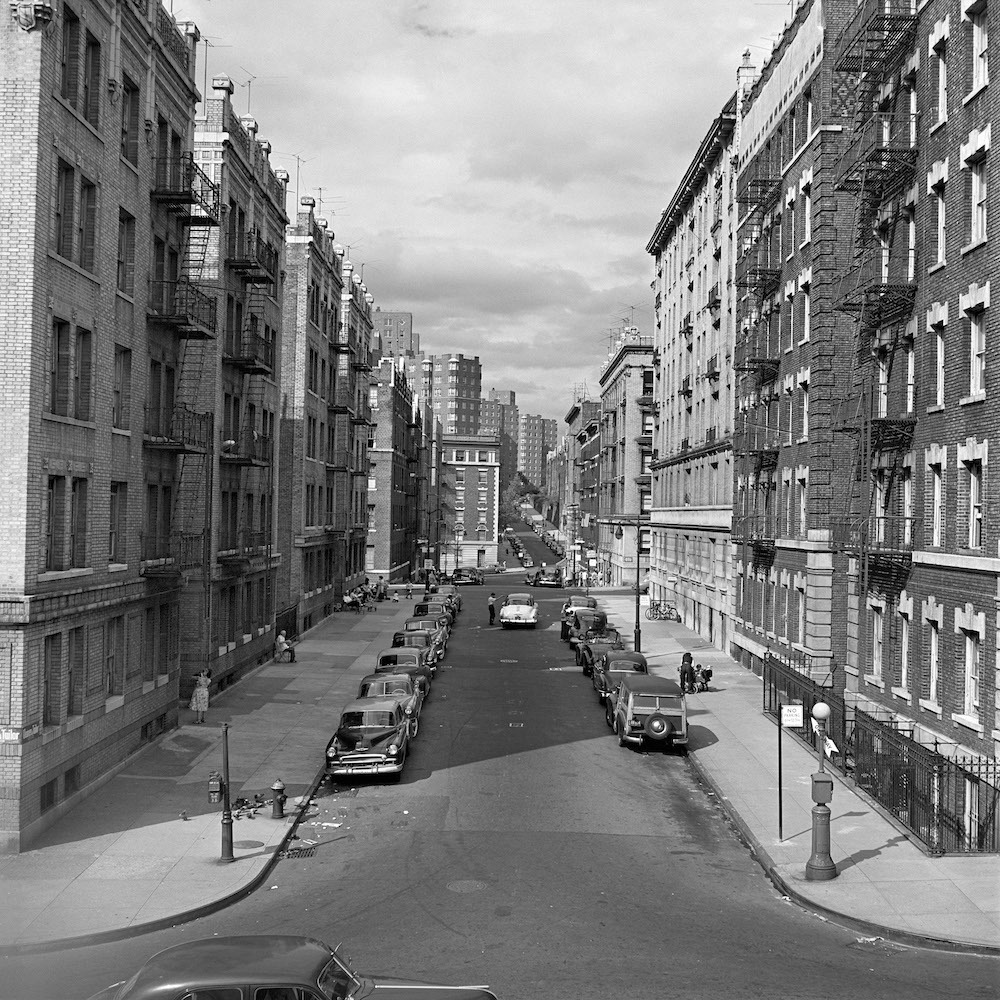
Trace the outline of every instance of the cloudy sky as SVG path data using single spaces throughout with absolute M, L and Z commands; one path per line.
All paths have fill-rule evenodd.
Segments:
M 364 279 L 381 309 L 411 311 L 424 350 L 478 355 L 483 362 L 483 388 L 515 389 L 521 410 L 562 419 L 581 389 L 596 398 L 611 331 L 632 323 L 652 334 L 652 262 L 644 246 L 704 133 L 733 90 L 741 53 L 749 47 L 754 65 L 762 64 L 789 13 L 789 4 L 726 0 L 337 0 L 172 0 L 175 17 L 196 22 L 209 44 L 207 74 L 228 73 L 237 86 L 234 102 L 242 114 L 249 107 L 274 150 L 271 161 L 298 177 L 298 195 L 313 194 L 356 265 L 365 262 Z

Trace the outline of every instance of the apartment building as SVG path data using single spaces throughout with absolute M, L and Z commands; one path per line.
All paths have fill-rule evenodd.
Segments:
M 420 415 L 402 363 L 394 358 L 383 358 L 370 376 L 370 404 L 373 423 L 369 444 L 368 510 L 369 516 L 366 569 L 369 576 L 378 575 L 390 582 L 407 581 L 418 567 L 418 527 L 420 523 L 421 485 L 420 473 L 423 433 Z
M 544 418 L 537 414 L 521 414 L 519 420 L 517 469 L 526 480 L 539 489 L 545 484 L 545 463 L 548 452 L 555 447 L 558 427 L 554 419 Z
M 572 405 L 565 418 L 567 429 L 565 440 L 567 446 L 566 461 L 567 469 L 561 528 L 568 542 L 567 561 L 571 577 L 578 577 L 584 572 L 597 568 L 597 556 L 600 466 L 601 450 L 601 402 L 580 398 Z
M 654 231 L 646 250 L 655 258 L 655 377 L 638 401 L 644 412 L 645 431 L 653 435 L 655 458 L 652 465 L 650 596 L 675 604 L 685 623 L 718 648 L 728 649 L 731 591 L 732 454 L 735 311 L 734 265 L 735 177 L 733 160 L 741 119 L 742 99 L 755 75 L 747 56 L 737 74 L 739 87 L 714 119 Z
M 450 510 L 446 510 L 442 527 L 440 565 L 442 569 L 449 572 L 458 567 L 480 567 L 492 565 L 498 561 L 500 488 L 499 481 L 499 439 L 484 435 L 445 435 L 442 440 L 442 487 L 444 496 L 451 499 Z
M 272 654 L 276 572 L 282 558 L 274 537 L 282 309 L 281 300 L 288 173 L 271 168 L 268 142 L 258 139 L 256 119 L 238 116 L 232 104 L 233 84 L 226 75 L 214 77 L 194 129 L 194 162 L 218 189 L 223 224 L 208 230 L 204 248 L 191 237 L 181 259 L 187 272 L 155 318 L 165 331 L 195 327 L 200 303 L 193 295 L 195 282 L 213 298 L 213 312 L 218 315 L 218 336 L 186 339 L 173 376 L 166 356 L 158 370 L 155 357 L 150 362 L 150 398 L 169 399 L 175 379 L 175 402 L 185 408 L 214 414 L 215 435 L 205 474 L 204 463 L 182 459 L 176 494 L 147 485 L 147 521 L 152 528 L 155 505 L 161 526 L 172 503 L 171 545 L 185 542 L 207 520 L 210 527 L 203 559 L 184 570 L 181 697 L 197 672 L 207 662 L 216 683 L 228 684 Z M 154 234 L 153 288 L 174 289 L 177 256 L 169 240 L 162 247 Z
M 373 329 L 376 340 L 375 345 L 382 355 L 395 356 L 411 356 L 420 352 L 420 339 L 413 329 L 413 316 L 411 312 L 395 311 L 382 311 L 377 305 L 373 315 Z
M 856 706 L 961 764 L 965 772 L 965 837 L 976 838 L 977 819 L 988 811 L 987 786 L 996 795 L 1000 722 L 997 597 L 1000 577 L 1000 525 L 994 498 L 1000 495 L 987 455 L 1000 423 L 1000 378 L 988 352 L 999 328 L 990 306 L 990 285 L 1000 258 L 990 205 L 999 177 L 991 147 L 991 128 L 998 115 L 997 83 L 989 81 L 988 32 L 999 11 L 983 2 L 929 0 L 919 3 L 861 4 L 833 38 L 833 69 L 861 81 L 833 183 L 855 201 L 849 253 L 841 255 L 835 305 L 850 321 L 850 394 L 835 413 L 836 426 L 851 447 L 848 507 L 833 528 L 847 584 L 842 617 L 846 624 L 845 685 Z
M 435 417 L 441 424 L 445 435 L 474 435 L 480 433 L 480 419 L 482 367 L 479 357 L 467 357 L 463 354 L 426 354 L 419 351 L 406 356 L 406 374 L 419 398 L 430 403 Z
M 654 415 L 649 402 L 654 396 L 653 338 L 640 335 L 637 329 L 628 328 L 615 346 L 600 376 L 601 398 L 599 438 L 598 495 L 596 561 L 590 583 L 608 586 L 629 586 L 644 581 L 649 571 Z
M 7 381 L 3 396 L 4 538 L 0 563 L 7 598 L 2 629 L 5 668 L 0 697 L 0 850 L 18 850 L 79 801 L 110 769 L 176 721 L 182 665 L 183 569 L 205 556 L 206 520 L 181 526 L 180 498 L 191 488 L 206 508 L 206 475 L 214 440 L 212 408 L 186 392 L 185 359 L 190 345 L 217 335 L 216 300 L 200 287 L 198 256 L 221 221 L 218 185 L 198 167 L 192 154 L 197 28 L 175 22 L 159 2 L 78 0 L 12 10 L 0 40 L 5 83 L 0 85 L 0 116 L 8 139 L 0 150 L 9 180 L 0 230 L 0 260 L 8 277 L 0 303 Z
M 357 459 L 356 448 L 338 445 L 338 423 L 348 423 L 357 397 L 358 372 L 350 365 L 339 365 L 343 255 L 325 221 L 315 216 L 315 198 L 304 196 L 294 223 L 286 229 L 281 356 L 280 465 L 277 488 L 277 546 L 283 557 L 278 569 L 277 623 L 291 634 L 300 634 L 330 614 L 343 595 L 347 543 L 353 529 L 350 504 Z
M 497 437 L 500 441 L 500 462 L 501 492 L 516 478 L 517 468 L 518 440 L 520 418 L 516 400 L 516 394 L 512 391 L 491 389 L 488 396 L 483 398 L 480 405 L 480 429 L 483 434 Z

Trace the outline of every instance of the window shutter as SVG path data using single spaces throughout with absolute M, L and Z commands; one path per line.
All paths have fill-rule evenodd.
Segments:
M 97 187 L 84 179 L 81 184 L 79 259 L 80 266 L 89 271 L 94 271 L 97 216 Z
M 90 626 L 87 648 L 87 671 L 86 690 L 88 695 L 95 694 L 101 690 L 103 681 L 104 645 L 104 628 L 102 624 L 95 624 Z

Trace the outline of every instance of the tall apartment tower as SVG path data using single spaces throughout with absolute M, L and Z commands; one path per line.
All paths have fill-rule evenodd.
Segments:
M 440 423 L 445 434 L 475 435 L 480 433 L 480 420 L 482 367 L 479 357 L 467 357 L 463 354 L 425 354 L 419 351 L 406 356 L 406 374 L 417 398 L 430 404 L 435 417 Z
M 349 424 L 357 393 L 359 374 L 351 364 L 341 365 L 340 316 L 343 287 L 343 253 L 323 220 L 315 217 L 315 199 L 304 196 L 295 222 L 286 229 L 281 372 L 280 463 L 277 529 L 278 548 L 283 557 L 278 572 L 277 625 L 297 635 L 331 613 L 343 594 L 347 543 L 353 529 L 350 513 L 353 479 L 360 458 L 355 448 L 338 447 L 338 423 Z
M 383 356 L 412 356 L 420 351 L 419 336 L 413 329 L 413 317 L 411 312 L 383 311 L 376 306 L 373 316 L 373 332 L 376 343 L 372 345 L 377 348 Z
M 651 464 L 652 480 L 650 598 L 674 603 L 686 624 L 719 649 L 728 649 L 731 613 L 729 584 L 731 564 L 733 386 L 735 377 L 732 360 L 735 331 L 734 244 L 735 194 L 733 155 L 740 122 L 742 98 L 754 74 L 746 57 L 737 77 L 739 88 L 712 123 L 656 227 L 646 249 L 655 258 L 655 377 L 649 391 L 636 401 L 643 414 L 643 433 L 652 433 L 656 457 Z
M 519 421 L 517 470 L 531 483 L 540 488 L 545 483 L 545 462 L 547 453 L 555 447 L 557 432 L 557 423 L 554 419 L 544 418 L 536 414 L 522 414 Z
M 517 449 L 519 430 L 519 412 L 516 402 L 516 394 L 512 391 L 491 389 L 488 396 L 481 401 L 480 419 L 481 433 L 498 438 L 500 442 L 500 469 L 501 493 L 517 475 Z
M 147 523 L 153 524 L 153 503 L 158 502 L 160 525 L 168 523 L 184 543 L 205 513 L 200 499 L 207 488 L 210 529 L 201 563 L 191 569 L 181 597 L 184 614 L 181 696 L 199 668 L 208 663 L 215 682 L 229 683 L 272 653 L 276 574 L 281 558 L 275 539 L 278 387 L 281 340 L 281 275 L 283 270 L 287 173 L 270 167 L 270 144 L 257 138 L 257 123 L 251 116 L 239 117 L 232 104 L 233 85 L 226 75 L 215 77 L 195 127 L 194 160 L 218 188 L 223 224 L 210 231 L 203 259 L 201 247 L 190 238 L 186 261 L 188 272 L 210 283 L 219 319 L 218 337 L 186 340 L 176 375 L 150 361 L 150 398 L 155 398 L 157 376 L 161 378 L 160 398 L 168 399 L 175 378 L 177 400 L 187 408 L 215 413 L 215 434 L 209 459 L 207 483 L 202 482 L 204 463 L 183 456 L 180 487 L 172 494 L 151 480 L 147 485 Z M 164 274 L 168 289 L 175 270 L 170 245 L 162 248 L 154 236 L 153 276 Z M 187 282 L 179 282 L 173 308 L 195 309 Z M 163 318 L 160 325 L 170 331 L 189 318 Z
M 0 851 L 17 851 L 79 800 L 113 767 L 177 720 L 181 668 L 180 623 L 185 570 L 203 559 L 208 521 L 205 472 L 214 449 L 212 406 L 189 391 L 186 362 L 192 343 L 213 344 L 217 335 L 216 300 L 204 286 L 204 247 L 221 222 L 218 186 L 196 165 L 192 152 L 196 88 L 194 24 L 176 24 L 159 2 L 120 4 L 74 0 L 58 4 L 20 5 L 7 13 L 0 37 L 0 114 L 6 138 L 0 153 L 9 180 L 0 230 L 0 262 L 9 278 L 0 297 L 6 379 L 1 403 L 4 543 L 0 555 L 6 610 L 0 633 L 4 665 L 0 687 Z M 198 496 L 198 514 L 180 531 L 187 496 Z

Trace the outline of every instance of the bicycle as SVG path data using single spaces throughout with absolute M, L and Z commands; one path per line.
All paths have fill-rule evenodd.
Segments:
M 680 621 L 680 616 L 675 606 L 667 602 L 651 602 L 645 612 L 645 619 L 652 621 L 659 620 Z

